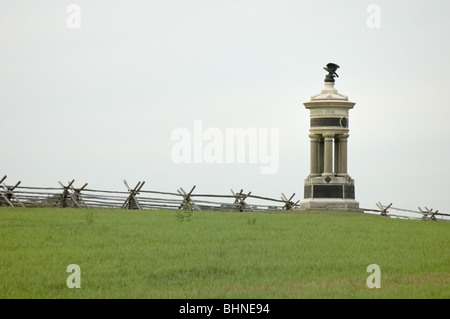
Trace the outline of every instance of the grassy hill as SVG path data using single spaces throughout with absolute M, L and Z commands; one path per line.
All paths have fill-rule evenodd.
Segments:
M 450 223 L 390 219 L 378 216 L 356 213 L 330 212 L 267 212 L 249 213 L 193 212 L 191 216 L 178 211 L 156 211 L 1 208 L 0 213 L 0 298 L 450 298 Z M 69 289 L 65 282 L 70 273 L 66 272 L 68 264 L 78 264 L 81 270 L 81 289 Z M 381 288 L 369 289 L 366 285 L 369 264 L 378 264 L 381 270 Z

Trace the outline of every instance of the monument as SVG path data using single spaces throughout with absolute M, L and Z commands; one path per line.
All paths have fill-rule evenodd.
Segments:
M 310 111 L 310 173 L 304 181 L 304 198 L 300 205 L 300 209 L 352 211 L 360 211 L 359 204 L 355 199 L 355 186 L 354 181 L 349 175 L 347 169 L 348 142 L 349 132 L 349 110 L 353 108 L 356 103 L 348 101 L 348 97 L 339 93 L 335 88 L 335 77 L 339 77 L 336 72 L 339 66 L 333 63 L 329 63 L 324 68 L 328 73 L 325 78 L 324 84 L 325 86 L 321 93 L 311 97 L 310 101 L 302 104 Z

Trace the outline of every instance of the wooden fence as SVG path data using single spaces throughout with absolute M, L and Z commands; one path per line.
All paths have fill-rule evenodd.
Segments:
M 65 184 L 59 182 L 59 187 L 30 187 L 22 186 L 20 181 L 11 186 L 4 183 L 7 176 L 3 176 L 0 180 L 0 206 L 21 207 L 66 207 L 89 208 L 100 208 L 147 209 L 173 209 L 227 211 L 240 211 L 289 210 L 298 209 L 300 200 L 294 201 L 295 193 L 288 197 L 282 193 L 279 199 L 260 196 L 255 195 L 242 189 L 238 192 L 231 190 L 231 194 L 194 194 L 195 185 L 187 193 L 182 187 L 175 192 L 152 191 L 143 189 L 145 182 L 140 181 L 132 188 L 124 179 L 125 191 L 101 190 L 87 188 L 87 182 L 77 189 L 74 185 L 75 179 Z M 450 214 L 440 213 L 426 207 L 417 211 L 392 207 L 392 203 L 388 205 L 377 204 L 378 209 L 362 209 L 365 213 L 378 214 L 382 216 L 397 218 L 419 219 L 436 221 L 441 220 L 449 220 Z
M 180 209 L 205 210 L 245 211 L 293 209 L 297 207 L 299 202 L 292 201 L 294 194 L 288 198 L 283 194 L 278 199 L 252 195 L 251 192 L 245 193 L 242 189 L 238 192 L 231 190 L 231 194 L 227 195 L 201 194 L 194 194 L 195 185 L 187 193 L 182 187 L 175 192 L 150 191 L 142 189 L 146 182 L 138 182 L 133 188 L 124 180 L 127 191 L 98 190 L 87 188 L 87 183 L 78 188 L 74 186 L 74 179 L 65 185 L 59 181 L 60 187 L 32 187 L 20 186 L 20 181 L 13 186 L 4 184 L 5 176 L 0 182 L 0 206 L 23 207 L 67 207 L 90 208 L 113 208 L 136 209 Z M 250 200 L 258 200 L 258 203 L 249 203 Z
M 442 220 L 443 221 L 450 221 L 450 214 L 443 213 L 439 213 L 439 210 L 434 211 L 432 208 L 424 207 L 425 208 L 418 207 L 418 210 L 405 209 L 392 206 L 392 202 L 388 205 L 384 205 L 379 202 L 375 205 L 379 208 L 377 209 L 364 209 L 365 213 L 377 213 L 382 216 L 394 218 L 409 219 L 416 219 L 434 221 Z M 394 211 L 394 213 L 391 212 Z

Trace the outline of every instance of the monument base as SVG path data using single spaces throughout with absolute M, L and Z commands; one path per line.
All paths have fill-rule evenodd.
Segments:
M 327 210 L 344 211 L 363 212 L 363 210 L 359 208 L 359 202 L 353 199 L 324 198 L 308 198 L 301 201 L 299 209 L 302 210 Z

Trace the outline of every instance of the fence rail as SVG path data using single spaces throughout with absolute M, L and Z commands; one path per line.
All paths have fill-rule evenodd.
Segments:
M 435 211 L 426 207 L 422 208 L 418 206 L 418 211 L 409 209 L 405 209 L 392 206 L 392 202 L 388 205 L 384 205 L 379 202 L 375 205 L 379 208 L 377 209 L 363 209 L 365 213 L 377 213 L 382 216 L 394 218 L 407 219 L 417 219 L 435 221 L 441 220 L 444 221 L 450 221 L 450 214 L 441 213 L 437 210 Z M 391 213 L 390 211 L 399 212 L 397 213 Z
M 155 209 L 215 210 L 222 211 L 242 211 L 292 210 L 298 208 L 300 200 L 293 200 L 295 193 L 288 197 L 282 193 L 280 199 L 255 195 L 250 192 L 246 193 L 242 189 L 238 192 L 231 190 L 231 194 L 194 194 L 195 185 L 187 193 L 182 187 L 176 192 L 169 192 L 146 190 L 142 189 L 145 183 L 140 181 L 132 189 L 124 179 L 127 191 L 87 189 L 87 182 L 80 188 L 73 187 L 75 180 L 70 181 L 65 185 L 58 181 L 60 187 L 38 187 L 22 186 L 20 181 L 13 185 L 7 185 L 3 182 L 7 178 L 6 174 L 0 181 L 0 206 L 21 207 L 63 207 L 96 208 Z M 450 220 L 450 214 L 441 213 L 437 210 L 418 207 L 419 211 L 392 207 L 392 203 L 388 205 L 382 205 L 379 201 L 376 205 L 378 209 L 366 208 L 361 209 L 364 213 L 377 214 L 387 217 L 430 220 Z

